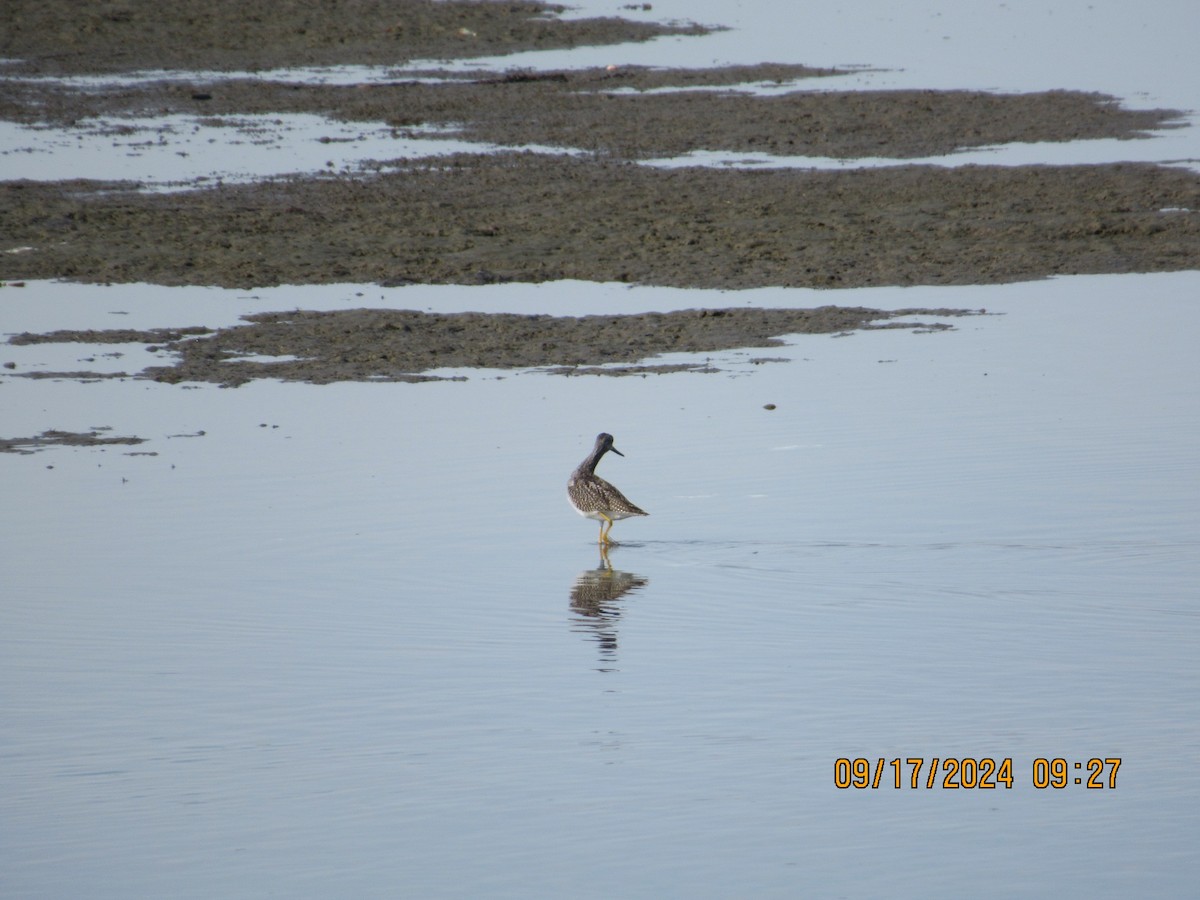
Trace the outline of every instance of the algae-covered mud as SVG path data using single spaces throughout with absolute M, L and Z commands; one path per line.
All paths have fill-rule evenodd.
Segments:
M 47 430 L 36 436 L 20 438 L 0 438 L 0 452 L 23 454 L 28 455 L 54 446 L 91 446 L 134 445 L 144 443 L 146 439 L 130 436 L 113 436 L 106 433 L 112 429 L 105 427 L 85 432 L 70 432 L 59 430 Z
M 835 333 L 864 328 L 905 328 L 934 331 L 953 327 L 940 319 L 975 314 L 970 310 L 932 309 L 876 310 L 857 307 L 828 306 L 814 309 L 713 309 L 627 315 L 560 316 L 468 313 L 440 314 L 408 310 L 364 309 L 328 312 L 301 311 L 247 315 L 245 324 L 207 333 L 206 329 L 75 331 L 15 335 L 9 342 L 15 345 L 74 342 L 93 344 L 142 342 L 155 354 L 165 350 L 176 356 L 175 364 L 151 366 L 138 373 L 111 373 L 105 377 L 137 376 L 164 382 L 213 382 L 232 387 L 260 377 L 323 383 L 348 380 L 421 381 L 463 377 L 423 374 L 433 369 L 460 368 L 505 369 L 543 367 L 556 374 L 646 375 L 682 371 L 716 371 L 706 363 L 655 363 L 652 358 L 671 352 L 712 352 L 737 347 L 780 346 L 778 335 Z M 42 372 L 32 377 L 78 377 L 70 373 Z M 933 317 L 935 321 L 912 322 L 914 316 Z
M 125 117 L 193 116 L 211 126 L 236 128 L 239 116 L 309 112 L 414 139 L 452 135 L 483 151 L 439 157 L 381 158 L 356 170 L 155 193 L 139 183 L 92 180 L 0 182 L 0 278 L 248 287 L 302 283 L 482 284 L 570 279 L 701 288 L 810 287 L 999 283 L 1065 274 L 1170 271 L 1200 267 L 1200 177 L 1188 169 L 1149 164 L 940 166 L 903 162 L 994 145 L 1108 138 L 1134 140 L 1179 123 L 1177 110 L 1127 110 L 1113 97 L 1063 90 L 1008 95 L 974 91 L 806 91 L 837 71 L 792 62 L 699 69 L 441 70 L 435 60 L 500 55 L 521 50 L 701 36 L 720 23 L 654 22 L 639 4 L 636 18 L 562 18 L 563 8 L 532 3 L 363 2 L 348 16 L 340 5 L 311 2 L 13 2 L 5 4 L 0 55 L 8 59 L 0 89 L 0 116 L 30 126 L 67 128 L 84 123 L 120 130 Z M 234 381 L 251 372 L 321 381 L 349 377 L 411 377 L 425 366 L 504 365 L 484 343 L 489 329 L 459 328 L 449 343 L 421 328 L 426 360 L 364 365 L 338 328 L 315 329 L 320 317 L 289 316 L 285 330 L 310 342 L 301 348 L 248 349 L 249 338 L 285 327 L 262 318 L 228 334 L 174 342 L 184 359 L 157 377 Z M 619 327 L 627 353 L 611 359 L 595 342 L 513 364 L 553 366 L 635 362 L 645 355 L 688 349 L 686 342 L 646 345 L 634 339 L 649 324 L 629 319 Z M 341 85 L 289 76 L 288 67 L 343 65 L 398 66 L 386 78 Z M 770 157 L 893 160 L 892 165 L 830 170 L 772 167 Z M 707 151 L 768 155 L 756 168 L 688 165 L 686 156 Z M 559 318 L 526 321 L 523 343 L 560 346 Z M 257 367 L 227 360 L 226 352 L 289 353 L 310 361 Z M 350 333 L 386 344 L 388 328 L 367 332 L 354 323 Z M 357 360 L 316 373 L 312 358 Z M 724 347 L 761 338 L 731 329 Z M 223 360 L 212 372 L 197 362 L 207 352 Z M 564 291 L 563 315 L 582 314 Z M 170 147 L 175 132 L 164 126 L 156 140 Z M 101 77 L 88 83 L 60 78 L 82 73 Z
M 397 65 L 416 59 L 478 57 L 532 50 L 644 40 L 667 34 L 703 34 L 707 29 L 694 24 L 669 25 L 610 17 L 575 20 L 560 20 L 564 6 L 535 2 L 480 2 L 476 0 L 357 0 L 352 4 L 299 0 L 116 0 L 86 4 L 71 0 L 5 0 L 0 45 L 0 57 L 18 60 L 12 71 L 41 74 L 83 74 L 151 69 L 259 70 L 283 67 L 348 64 Z
M 1178 270 L 1200 266 L 1200 221 L 1186 210 L 1200 208 L 1200 178 L 1188 171 L 1148 165 L 941 168 L 922 166 L 846 171 L 661 169 L 624 163 L 519 154 L 456 157 L 367 178 L 302 179 L 215 188 L 179 194 L 142 194 L 90 183 L 9 183 L 1 186 L 0 231 L 28 251 L 6 255 L 3 264 L 7 277 L 250 287 L 282 284 L 347 282 L 476 284 L 573 279 L 709 288 L 808 287 L 994 283 L 1063 274 Z

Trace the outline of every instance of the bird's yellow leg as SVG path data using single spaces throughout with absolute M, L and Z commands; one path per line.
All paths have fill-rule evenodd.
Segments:
M 611 543 L 608 533 L 615 521 L 601 513 L 602 519 L 600 530 L 599 543 L 606 545 Z

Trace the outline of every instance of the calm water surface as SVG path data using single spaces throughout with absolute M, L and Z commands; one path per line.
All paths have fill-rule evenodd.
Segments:
M 478 374 L 465 384 L 308 386 L 259 383 L 232 390 L 133 383 L 4 382 L 15 430 L 100 425 L 150 438 L 156 457 L 80 448 L 1 458 L 6 489 L 2 678 L 7 713 L 0 767 L 6 797 L 0 881 L 7 896 L 171 896 L 225 895 L 610 896 L 617 881 L 629 895 L 999 895 L 1078 888 L 1094 896 L 1183 895 L 1195 879 L 1196 799 L 1199 497 L 1195 274 L 1073 279 L 1004 288 L 859 292 L 844 302 L 986 306 L 996 314 L 960 321 L 958 332 L 806 337 L 769 354 L 792 360 L 755 366 L 726 353 L 723 374 L 614 379 Z M 1012 790 L 835 789 L 836 758 L 1012 758 Z M 612 430 L 626 458 L 606 457 L 600 470 L 653 515 L 619 523 L 607 562 L 594 546 L 595 527 L 566 506 L 564 481 L 599 429 Z M 1120 757 L 1116 790 L 1034 789 L 1033 759 Z

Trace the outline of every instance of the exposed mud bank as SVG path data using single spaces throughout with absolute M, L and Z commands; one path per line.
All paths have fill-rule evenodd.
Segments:
M 688 370 L 713 370 L 706 364 L 655 364 L 652 358 L 668 353 L 704 353 L 743 347 L 781 346 L 780 335 L 835 333 L 864 328 L 905 328 L 935 332 L 953 327 L 945 321 L 911 322 L 912 315 L 940 319 L 976 314 L 972 310 L 912 309 L 889 312 L 858 307 L 825 307 L 813 309 L 713 309 L 627 315 L 562 316 L 466 313 L 440 314 L 406 310 L 368 309 L 328 312 L 263 313 L 245 317 L 247 324 L 206 333 L 200 328 L 147 331 L 63 331 L 13 336 L 11 344 L 83 342 L 88 344 L 144 342 L 152 352 L 168 351 L 178 358 L 174 365 L 149 367 L 139 373 L 121 373 L 166 382 L 199 381 L 235 386 L 260 377 L 323 383 L 351 380 L 392 381 L 442 380 L 448 376 L 424 374 L 431 370 L 450 368 L 508 369 L 546 367 L 555 374 L 645 375 Z M 55 373 L 41 372 L 37 377 L 54 377 Z
M 55 446 L 90 446 L 133 445 L 145 443 L 145 439 L 131 436 L 109 436 L 103 433 L 112 429 L 105 428 L 84 432 L 70 432 L 59 430 L 48 430 L 36 436 L 21 438 L 0 438 L 0 452 L 23 454 L 27 455 Z
M 31 248 L 0 257 L 2 277 L 251 287 L 295 283 L 485 283 L 571 279 L 709 288 L 810 287 L 996 283 L 1065 274 L 1168 271 L 1200 267 L 1200 194 L 1200 176 L 1184 170 L 1145 165 L 938 168 L 913 166 L 847 171 L 671 169 L 529 154 L 457 157 L 365 178 L 339 177 L 233 186 L 169 195 L 136 193 L 97 183 L 0 184 L 0 229 L 12 246 Z
M 465 2 L 458 0 L 357 0 L 353 4 L 304 0 L 116 0 L 84 3 L 76 0 L 5 0 L 0 31 L 0 57 L 19 61 L 8 72 L 44 75 L 85 74 L 149 70 L 257 71 L 284 67 L 350 64 L 399 65 L 415 59 L 461 58 L 509 54 L 523 51 L 648 40 L 662 35 L 706 33 L 708 29 L 692 23 L 669 24 L 612 17 L 573 20 L 560 18 L 565 6 L 533 2 Z
M 631 3 L 628 19 L 561 19 L 562 8 L 537 4 L 362 0 L 348 16 L 343 5 L 305 0 L 188 0 L 167 4 L 138 0 L 86 5 L 65 0 L 14 0 L 4 6 L 0 51 L 8 77 L 0 82 L 0 118 L 57 127 L 85 121 L 120 130 L 122 116 L 188 115 L 233 128 L 238 116 L 305 112 L 392 128 L 398 137 L 435 133 L 508 148 L 539 146 L 559 152 L 466 153 L 445 159 L 382 159 L 362 171 L 161 193 L 93 180 L 0 183 L 0 280 L 42 279 L 250 287 L 301 283 L 462 284 L 580 280 L 727 289 L 995 283 L 1067 274 L 1169 271 L 1200 268 L 1200 177 L 1184 169 L 1142 164 L 949 168 L 900 164 L 903 160 L 1004 143 L 1138 137 L 1175 124 L 1175 110 L 1126 110 L 1112 97 L 1060 90 L 1013 96 L 963 91 L 805 92 L 805 81 L 839 73 L 793 63 L 677 71 L 622 67 L 573 71 L 398 71 L 394 79 L 347 86 L 201 74 L 344 64 L 379 65 L 707 33 L 699 24 L 653 22 L 650 8 Z M 767 345 L 776 334 L 861 328 L 890 314 L 858 309 L 792 312 L 773 310 L 582 318 L 564 289 L 562 316 L 438 316 L 392 311 L 269 314 L 212 334 L 181 330 L 133 338 L 178 354 L 178 363 L 130 375 L 236 384 L 251 378 L 421 380 L 434 368 L 531 366 L 566 372 L 645 373 L 669 368 L 645 361 L 663 353 Z M 897 160 L 897 166 L 831 171 L 797 169 L 659 168 L 644 161 L 701 151 Z M 168 69 L 175 77 L 74 84 L 29 76 L 114 75 Z M 67 331 L 17 340 L 105 341 L 112 335 Z M 749 81 L 782 86 L 767 93 L 723 90 Z

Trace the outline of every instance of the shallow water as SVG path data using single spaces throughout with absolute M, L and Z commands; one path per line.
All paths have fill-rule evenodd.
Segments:
M 731 352 L 726 373 L 617 379 L 475 372 L 467 383 L 309 385 L 256 383 L 232 391 L 137 382 L 3 382 L 9 429 L 103 426 L 150 439 L 135 450 L 83 448 L 2 457 L 9 513 L 0 529 L 8 588 L 2 611 L 6 694 L 4 887 L 10 896 L 59 896 L 86 882 L 95 896 L 390 893 L 437 896 L 610 896 L 614 877 L 634 895 L 849 894 L 1007 895 L 1069 884 L 1094 896 L 1181 895 L 1194 882 L 1195 774 L 1200 510 L 1195 273 L 1064 279 L 1016 287 L 854 291 L 839 300 L 895 308 L 913 303 L 988 307 L 950 333 L 799 337 L 765 354 L 792 360 L 753 366 Z M 1012 758 L 1012 790 L 835 789 L 836 758 Z M 618 523 L 607 567 L 594 544 L 596 527 L 566 506 L 564 478 L 603 427 L 627 456 L 605 458 L 600 470 L 652 516 Z M 1121 758 L 1116 790 L 1032 788 L 1033 759 Z M 1131 316 L 1133 295 L 1155 296 Z M 636 305 L 639 290 L 609 289 Z
M 946 333 L 879 332 L 790 338 L 788 346 L 714 354 L 719 373 L 617 378 L 474 371 L 457 383 L 208 386 L 20 379 L 28 370 L 134 371 L 161 360 L 138 346 L 0 346 L 0 437 L 105 427 L 147 443 L 0 455 L 5 515 L 0 518 L 0 685 L 5 721 L 0 733 L 0 891 L 7 897 L 215 896 L 633 897 L 828 896 L 1190 896 L 1196 882 L 1200 669 L 1200 434 L 1198 273 L 1070 278 L 980 288 L 709 292 L 570 283 L 486 288 L 329 286 L 252 290 L 34 284 L 0 290 L 0 331 L 230 324 L 247 311 L 380 305 L 425 309 L 581 313 L 741 305 L 987 308 Z M 669 0 L 651 14 L 732 22 L 743 30 L 704 39 L 702 59 L 679 40 L 621 49 L 620 63 L 790 62 L 892 66 L 896 86 L 1109 89 L 1128 102 L 1197 107 L 1191 51 L 1195 6 L 1160 3 L 1137 30 L 1128 5 L 1007 3 L 969 16 L 932 3 L 894 15 L 885 3 L 814 7 L 799 38 L 749 1 L 708 15 Z M 835 759 L 1012 758 L 1012 789 L 835 788 Z M 599 468 L 651 516 L 617 523 L 607 560 L 565 498 L 565 478 L 603 429 L 624 453 Z M 1035 758 L 1120 758 L 1115 789 L 1049 788 L 1033 787 Z M 584 66 L 613 60 L 586 48 L 570 57 Z M 1194 124 L 1178 153 L 1197 159 Z
M 418 139 L 381 124 L 347 123 L 305 113 L 226 116 L 168 116 L 157 118 L 112 118 L 87 120 L 71 128 L 49 128 L 0 122 L 0 152 L 6 179 L 63 180 L 86 174 L 91 179 L 138 182 L 158 190 L 193 188 L 295 174 L 336 173 L 357 169 L 366 161 L 384 158 L 440 155 L 465 150 L 471 145 L 447 140 Z

